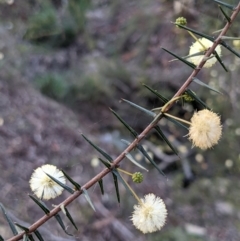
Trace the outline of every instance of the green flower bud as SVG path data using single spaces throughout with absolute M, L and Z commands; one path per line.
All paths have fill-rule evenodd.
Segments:
M 189 95 L 185 93 L 183 97 L 184 99 L 184 101 L 189 102 L 195 101 L 194 100 L 194 98 Z
M 181 25 L 185 26 L 186 24 L 187 26 L 187 22 L 186 18 L 182 17 L 180 17 L 176 19 L 175 23 Z M 177 27 L 178 27 L 178 26 L 177 25 Z
M 141 183 L 143 180 L 143 174 L 139 172 L 135 172 L 132 176 L 132 178 L 133 182 L 137 183 Z

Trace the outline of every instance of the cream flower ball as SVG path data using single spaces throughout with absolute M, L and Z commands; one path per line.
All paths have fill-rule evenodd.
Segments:
M 193 55 L 198 53 L 207 51 L 213 44 L 213 42 L 205 38 L 200 38 L 199 40 L 194 43 L 190 47 L 189 55 Z M 197 65 L 200 63 L 204 56 L 204 54 L 200 54 L 202 55 L 192 56 L 194 57 L 189 57 L 188 60 L 194 64 Z M 215 64 L 217 61 L 213 54 L 209 57 L 213 57 L 209 59 L 208 59 L 204 65 L 203 67 L 208 68 Z M 220 45 L 218 45 L 215 50 L 220 57 L 221 54 L 221 49 Z
M 153 194 L 149 194 L 144 196 L 144 197 L 139 204 L 134 206 L 134 210 L 132 214 L 131 220 L 132 220 L 134 226 L 142 232 L 145 233 L 151 233 L 160 230 L 164 225 L 166 221 L 167 214 L 167 210 L 165 205 L 162 199 L 158 197 Z
M 47 164 L 41 167 L 37 168 L 33 173 L 29 182 L 30 183 L 30 187 L 31 189 L 37 197 L 43 199 L 48 200 L 54 198 L 58 196 L 63 192 L 63 188 L 46 175 L 46 173 L 50 175 L 59 181 L 64 184 L 66 183 L 66 180 L 63 174 L 56 166 Z
M 191 119 L 191 124 L 189 129 L 189 133 L 188 135 L 194 146 L 196 146 L 204 150 L 213 146 L 217 144 L 222 134 L 222 128 L 220 120 L 220 117 L 215 113 L 209 110 L 205 109 L 200 111 L 194 113 L 194 114 Z

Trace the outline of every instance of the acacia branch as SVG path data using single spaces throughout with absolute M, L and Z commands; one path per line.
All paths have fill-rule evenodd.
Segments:
M 112 169 L 105 169 L 99 173 L 84 185 L 83 185 L 81 190 L 76 191 L 61 203 L 50 211 L 49 215 L 45 215 L 29 227 L 29 232 L 27 233 L 32 233 L 56 214 L 61 211 L 60 205 L 66 206 L 73 202 L 76 198 L 82 194 L 82 188 L 88 189 L 91 187 L 109 173 Z M 230 22 L 227 22 L 225 26 L 221 32 L 215 40 L 211 48 L 209 48 L 205 54 L 204 58 L 202 60 L 193 71 L 183 85 L 179 89 L 173 97 L 174 98 L 179 96 L 183 94 L 186 89 L 197 75 L 204 65 L 206 61 L 207 57 L 209 57 L 214 51 L 216 47 L 220 44 L 222 35 L 225 35 L 228 30 L 238 14 L 240 10 L 240 1 L 238 5 L 234 10 L 230 18 Z M 126 148 L 111 164 L 111 168 L 117 167 L 121 161 L 125 158 L 125 154 L 131 152 L 152 129 L 157 125 L 159 121 L 163 116 L 160 113 L 156 119 L 147 126 L 139 136 Z M 17 241 L 21 239 L 26 232 L 23 232 L 7 240 L 8 241 Z M 169 101 L 171 102 L 165 109 L 166 112 L 173 106 L 174 102 Z

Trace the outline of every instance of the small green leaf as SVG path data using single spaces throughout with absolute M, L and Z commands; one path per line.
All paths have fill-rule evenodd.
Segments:
M 195 67 L 197 66 L 192 63 L 188 61 L 183 58 L 178 56 L 170 51 L 164 48 L 162 48 L 162 49 L 172 55 L 176 58 L 178 59 L 190 67 L 194 69 L 197 68 Z
M 68 233 L 64 224 L 59 214 L 58 213 L 55 215 L 54 216 L 61 227 L 67 235 L 72 236 L 74 235 Z
M 34 233 L 38 239 L 40 241 L 44 241 L 43 237 L 42 236 L 38 230 L 35 230 Z
M 233 10 L 235 9 L 235 7 L 227 3 L 217 0 L 212 0 L 215 2 L 230 9 Z
M 161 100 L 162 100 L 163 103 L 166 103 L 170 100 L 161 95 L 155 90 L 152 89 L 152 88 L 145 84 L 142 84 L 142 85 L 152 92 L 154 94 Z
M 29 197 L 42 209 L 45 213 L 47 216 L 50 212 L 50 211 L 46 205 L 43 201 L 39 200 L 33 196 L 29 194 Z
M 204 34 L 188 27 L 175 23 L 174 24 L 178 26 L 179 26 L 179 27 L 191 32 L 196 34 L 200 36 L 210 40 L 210 41 L 214 42 L 214 38 L 206 34 Z
M 99 147 L 92 143 L 86 136 L 82 134 L 83 138 L 91 145 L 99 152 L 109 161 L 112 162 L 113 160 L 111 156 L 109 155 Z
M 110 110 L 119 120 L 130 132 L 136 139 L 138 137 L 138 133 L 124 121 L 116 112 L 111 109 Z
M 67 191 L 72 194 L 74 193 L 74 190 L 73 189 L 69 187 L 65 184 L 61 182 L 60 181 L 49 174 L 45 172 L 44 171 L 45 174 L 60 186 Z
M 116 174 L 112 173 L 114 181 L 115 188 L 117 197 L 118 203 L 120 203 L 120 197 L 118 184 L 118 180 Z
M 148 110 L 130 101 L 123 99 L 121 100 L 123 101 L 138 109 L 142 111 L 148 115 L 154 118 L 156 115 L 156 114 L 151 111 Z
M 7 221 L 10 228 L 13 234 L 16 235 L 18 234 L 17 230 L 14 224 L 9 216 L 6 211 L 3 205 L 1 204 L 3 203 L 0 203 L 0 207 L 3 214 L 6 220 Z
M 149 161 L 159 172 L 161 174 L 164 176 L 166 175 L 163 173 L 163 172 L 158 166 L 155 162 L 148 154 L 145 150 L 142 145 L 139 144 L 138 143 L 137 148 Z
M 187 88 L 186 93 L 191 96 L 194 100 L 200 104 L 205 108 L 209 110 L 211 109 L 201 100 L 201 99 L 197 97 L 195 93 L 189 89 L 188 90 Z
M 181 127 L 186 129 L 187 131 L 188 129 L 188 127 L 183 124 L 179 121 L 177 121 L 177 120 L 170 117 L 166 115 L 165 116 L 163 112 L 164 117 L 168 120 Z
M 96 211 L 94 206 L 87 191 L 85 188 L 82 188 L 83 193 L 86 199 L 94 211 Z
M 214 54 L 218 61 L 224 69 L 227 73 L 228 71 L 228 70 L 225 66 L 223 62 L 220 57 L 216 51 L 214 51 Z
M 178 157 L 181 158 L 178 156 L 178 152 L 177 151 L 173 146 L 168 139 L 164 134 L 160 128 L 159 126 L 156 126 L 154 127 L 157 132 L 159 135 L 167 144 Z
M 220 5 L 219 8 L 226 19 L 230 24 L 231 20 L 231 19 L 225 12 Z
M 111 168 L 111 164 L 110 164 L 106 161 L 100 158 L 98 158 L 109 170 Z
M 101 194 L 104 195 L 103 181 L 101 178 L 98 182 L 101 190 Z
M 81 189 L 81 185 L 76 182 L 68 175 L 67 174 L 67 173 L 62 170 L 62 171 L 64 175 L 68 180 L 69 181 L 72 183 L 76 190 L 80 190 Z
M 75 228 L 77 231 L 78 229 L 74 221 L 73 220 L 73 219 L 70 214 L 67 208 L 65 207 L 64 207 L 66 214 L 66 215 L 72 224 Z
M 208 85 L 198 79 L 194 77 L 193 80 L 194 82 L 198 84 L 211 90 L 217 93 L 222 94 L 222 93 Z
M 146 168 L 141 165 L 136 161 L 134 159 L 130 153 L 126 153 L 125 155 L 127 158 L 129 160 L 135 165 L 142 169 L 146 171 L 148 171 Z
M 30 231 L 29 230 L 28 228 L 21 225 L 16 222 L 14 222 L 15 225 L 26 232 L 26 233 Z

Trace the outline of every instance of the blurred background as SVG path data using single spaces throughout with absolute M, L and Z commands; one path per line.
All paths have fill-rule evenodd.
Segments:
M 144 129 L 151 119 L 143 113 L 122 102 L 121 98 L 127 99 L 148 109 L 156 108 L 162 105 L 161 101 L 142 84 L 146 84 L 167 98 L 171 98 L 191 72 L 190 68 L 179 61 L 169 62 L 173 58 L 160 48 L 164 47 L 180 56 L 187 56 L 190 46 L 194 41 L 186 31 L 176 28 L 172 23 L 178 17 L 183 16 L 187 18 L 189 27 L 214 36 L 213 32 L 222 28 L 226 22 L 217 5 L 211 0 L 125 0 L 119 1 L 97 0 L 28 0 L 24 1 L 0 0 L 0 9 L 0 178 L 1 202 L 5 207 L 13 220 L 24 225 L 30 225 L 44 214 L 30 199 L 29 179 L 34 169 L 44 164 L 53 164 L 64 170 L 76 181 L 82 185 L 104 168 L 96 158 L 100 156 L 81 136 L 81 132 L 115 158 L 125 147 L 120 139 L 132 140 L 132 136 L 110 112 L 109 107 L 113 109 L 139 133 Z M 187 241 L 240 241 L 240 196 L 239 192 L 240 156 L 240 117 L 239 88 L 240 60 L 224 48 L 221 57 L 230 72 L 226 72 L 219 63 L 208 69 L 203 69 L 197 78 L 223 93 L 221 95 L 193 83 L 190 87 L 213 111 L 220 114 L 223 125 L 223 136 L 218 146 L 206 151 L 192 147 L 186 136 L 188 131 L 164 119 L 160 123 L 162 130 L 179 152 L 181 161 L 154 131 L 142 143 L 166 175 L 162 176 L 138 153 L 132 153 L 139 162 L 150 170 L 144 173 L 144 182 L 139 185 L 133 184 L 129 177 L 125 177 L 140 197 L 152 192 L 161 197 L 165 202 L 169 213 L 166 224 L 162 230 L 152 234 L 144 235 L 134 228 L 129 218 L 136 201 L 120 183 L 121 203 L 117 203 L 113 181 L 110 175 L 103 179 L 105 194 L 102 196 L 98 185 L 88 191 L 96 209 L 95 213 L 82 196 L 68 207 L 79 229 L 75 230 L 63 214 L 61 215 L 73 237 L 66 235 L 55 220 L 51 220 L 39 229 L 46 240 L 90 240 Z M 171 114 L 189 120 L 195 110 L 203 109 L 199 104 L 193 102 L 183 106 L 179 103 L 170 110 Z M 0 214 L 0 234 L 6 239 L 13 236 L 4 218 Z M 228 32 L 228 36 L 239 37 L 239 16 Z M 125 159 L 121 164 L 121 168 L 133 172 L 140 170 Z M 65 192 L 59 198 L 46 202 L 49 207 L 64 200 L 69 194 Z M 229 45 L 240 52 L 240 43 L 229 39 Z M 230 4 L 236 5 L 238 0 L 225 0 Z M 230 15 L 230 9 L 225 11 Z

